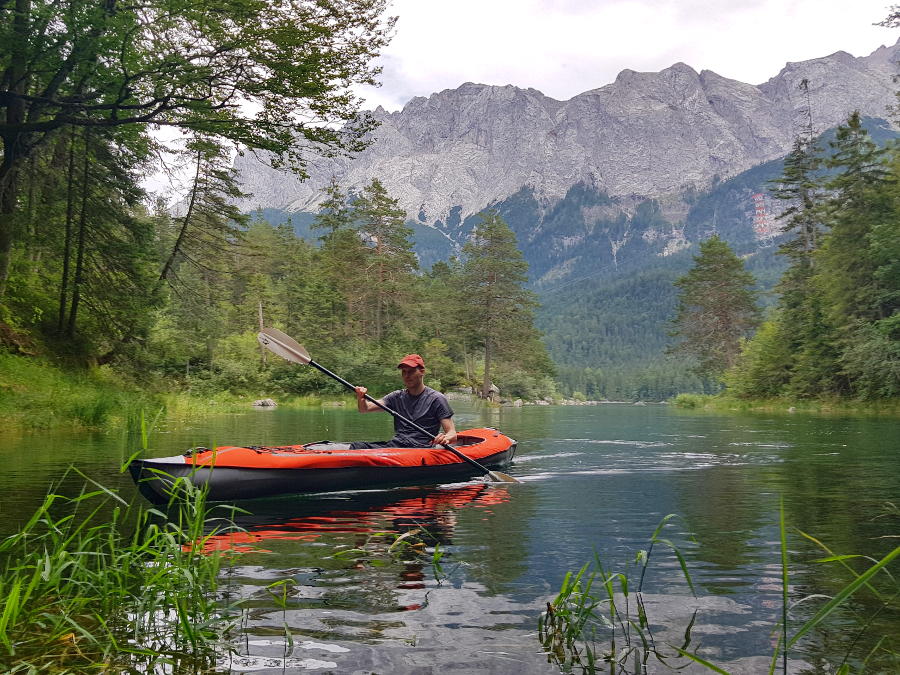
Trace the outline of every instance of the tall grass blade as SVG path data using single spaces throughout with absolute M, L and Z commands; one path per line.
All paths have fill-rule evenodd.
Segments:
M 674 646 L 674 648 L 680 655 L 705 667 L 712 671 L 720 674 L 721 675 L 731 675 L 730 672 L 723 669 L 695 654 Z
M 782 581 L 782 635 L 780 641 L 783 647 L 782 662 L 783 660 L 783 674 L 787 675 L 788 654 L 788 650 L 790 646 L 788 642 L 788 618 L 789 596 L 789 576 L 787 542 L 784 506 L 784 498 L 782 494 L 780 501 L 779 522 Z
M 900 546 L 890 552 L 876 564 L 871 567 L 852 582 L 846 586 L 817 612 L 811 619 L 804 623 L 789 641 L 787 646 L 792 646 L 804 635 L 820 623 L 838 607 L 858 590 L 867 584 L 869 580 L 896 558 L 900 555 Z

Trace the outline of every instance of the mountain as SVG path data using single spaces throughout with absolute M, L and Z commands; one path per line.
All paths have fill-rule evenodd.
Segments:
M 858 108 L 870 133 L 880 144 L 897 137 L 887 109 L 896 103 L 894 78 L 900 59 L 900 43 L 858 58 L 843 52 L 786 66 L 765 84 L 749 85 L 679 63 L 655 74 L 623 70 L 613 83 L 560 102 L 532 89 L 468 84 L 411 101 L 399 112 L 374 111 L 381 122 L 368 149 L 354 158 L 317 159 L 309 169 L 310 179 L 302 183 L 249 155 L 236 160 L 244 188 L 255 195 L 243 205 L 274 222 L 290 219 L 300 236 L 309 236 L 308 224 L 332 175 L 346 190 L 355 191 L 377 176 L 406 210 L 421 263 L 426 266 L 459 250 L 487 206 L 498 210 L 516 234 L 543 306 L 537 317 L 566 393 L 577 390 L 591 397 L 663 399 L 680 390 L 709 388 L 662 354 L 676 297 L 671 283 L 690 267 L 696 243 L 716 232 L 731 244 L 756 276 L 763 292 L 773 287 L 784 265 L 777 251 L 777 217 L 782 206 L 768 196 L 768 182 L 782 174 L 782 159 L 808 118 L 819 132 L 835 127 Z
M 640 204 L 652 198 L 665 222 L 680 223 L 690 208 L 689 196 L 752 167 L 785 155 L 805 116 L 807 97 L 798 85 L 806 79 L 813 123 L 820 131 L 839 124 L 855 109 L 870 117 L 886 118 L 887 108 L 895 102 L 893 77 L 900 57 L 900 44 L 858 58 L 844 52 L 785 66 L 777 76 L 760 85 L 746 84 L 678 63 L 656 74 L 623 70 L 614 82 L 559 102 L 534 89 L 466 83 L 457 88 L 413 99 L 400 111 L 389 113 L 380 108 L 373 113 L 380 123 L 367 150 L 352 158 L 318 158 L 309 167 L 310 178 L 303 183 L 250 155 L 237 158 L 243 188 L 254 195 L 243 205 L 248 209 L 275 208 L 290 212 L 314 212 L 322 197 L 321 190 L 334 175 L 346 189 L 357 190 L 377 176 L 430 241 L 438 258 L 467 236 L 467 227 L 461 226 L 469 216 L 518 195 L 539 205 L 541 213 L 548 213 L 576 186 L 606 197 L 585 205 L 589 220 L 632 217 Z M 564 233 L 554 239 L 553 246 L 573 248 L 586 233 Z M 679 246 L 679 233 L 659 232 L 661 245 Z

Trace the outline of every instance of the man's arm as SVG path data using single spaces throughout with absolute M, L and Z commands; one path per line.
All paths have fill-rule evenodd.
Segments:
M 358 405 L 358 411 L 361 413 L 382 411 L 384 409 L 364 398 L 368 391 L 366 387 L 359 386 L 355 388 Z M 377 400 L 380 404 L 384 405 L 384 399 Z
M 445 418 L 440 421 L 442 431 L 434 438 L 434 444 L 438 445 L 443 444 L 451 444 L 457 440 L 457 433 L 452 418 Z

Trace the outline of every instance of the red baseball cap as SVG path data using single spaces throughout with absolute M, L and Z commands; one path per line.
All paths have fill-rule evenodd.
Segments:
M 425 365 L 423 360 L 421 356 L 417 354 L 409 354 L 403 358 L 400 362 L 397 367 L 399 368 L 404 367 L 420 367 L 424 369 Z

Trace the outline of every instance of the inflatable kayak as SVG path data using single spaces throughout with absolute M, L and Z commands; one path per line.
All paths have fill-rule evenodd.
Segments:
M 143 495 L 156 504 L 169 501 L 175 479 L 186 479 L 196 486 L 208 485 L 208 500 L 228 501 L 288 494 L 315 493 L 360 489 L 387 485 L 447 483 L 467 479 L 481 474 L 480 470 L 443 447 L 366 449 L 350 450 L 343 444 L 321 441 L 303 445 L 196 448 L 178 456 L 132 460 L 128 469 Z M 514 457 L 517 443 L 495 429 L 479 428 L 459 432 L 454 448 L 488 469 L 497 469 L 509 463 Z

